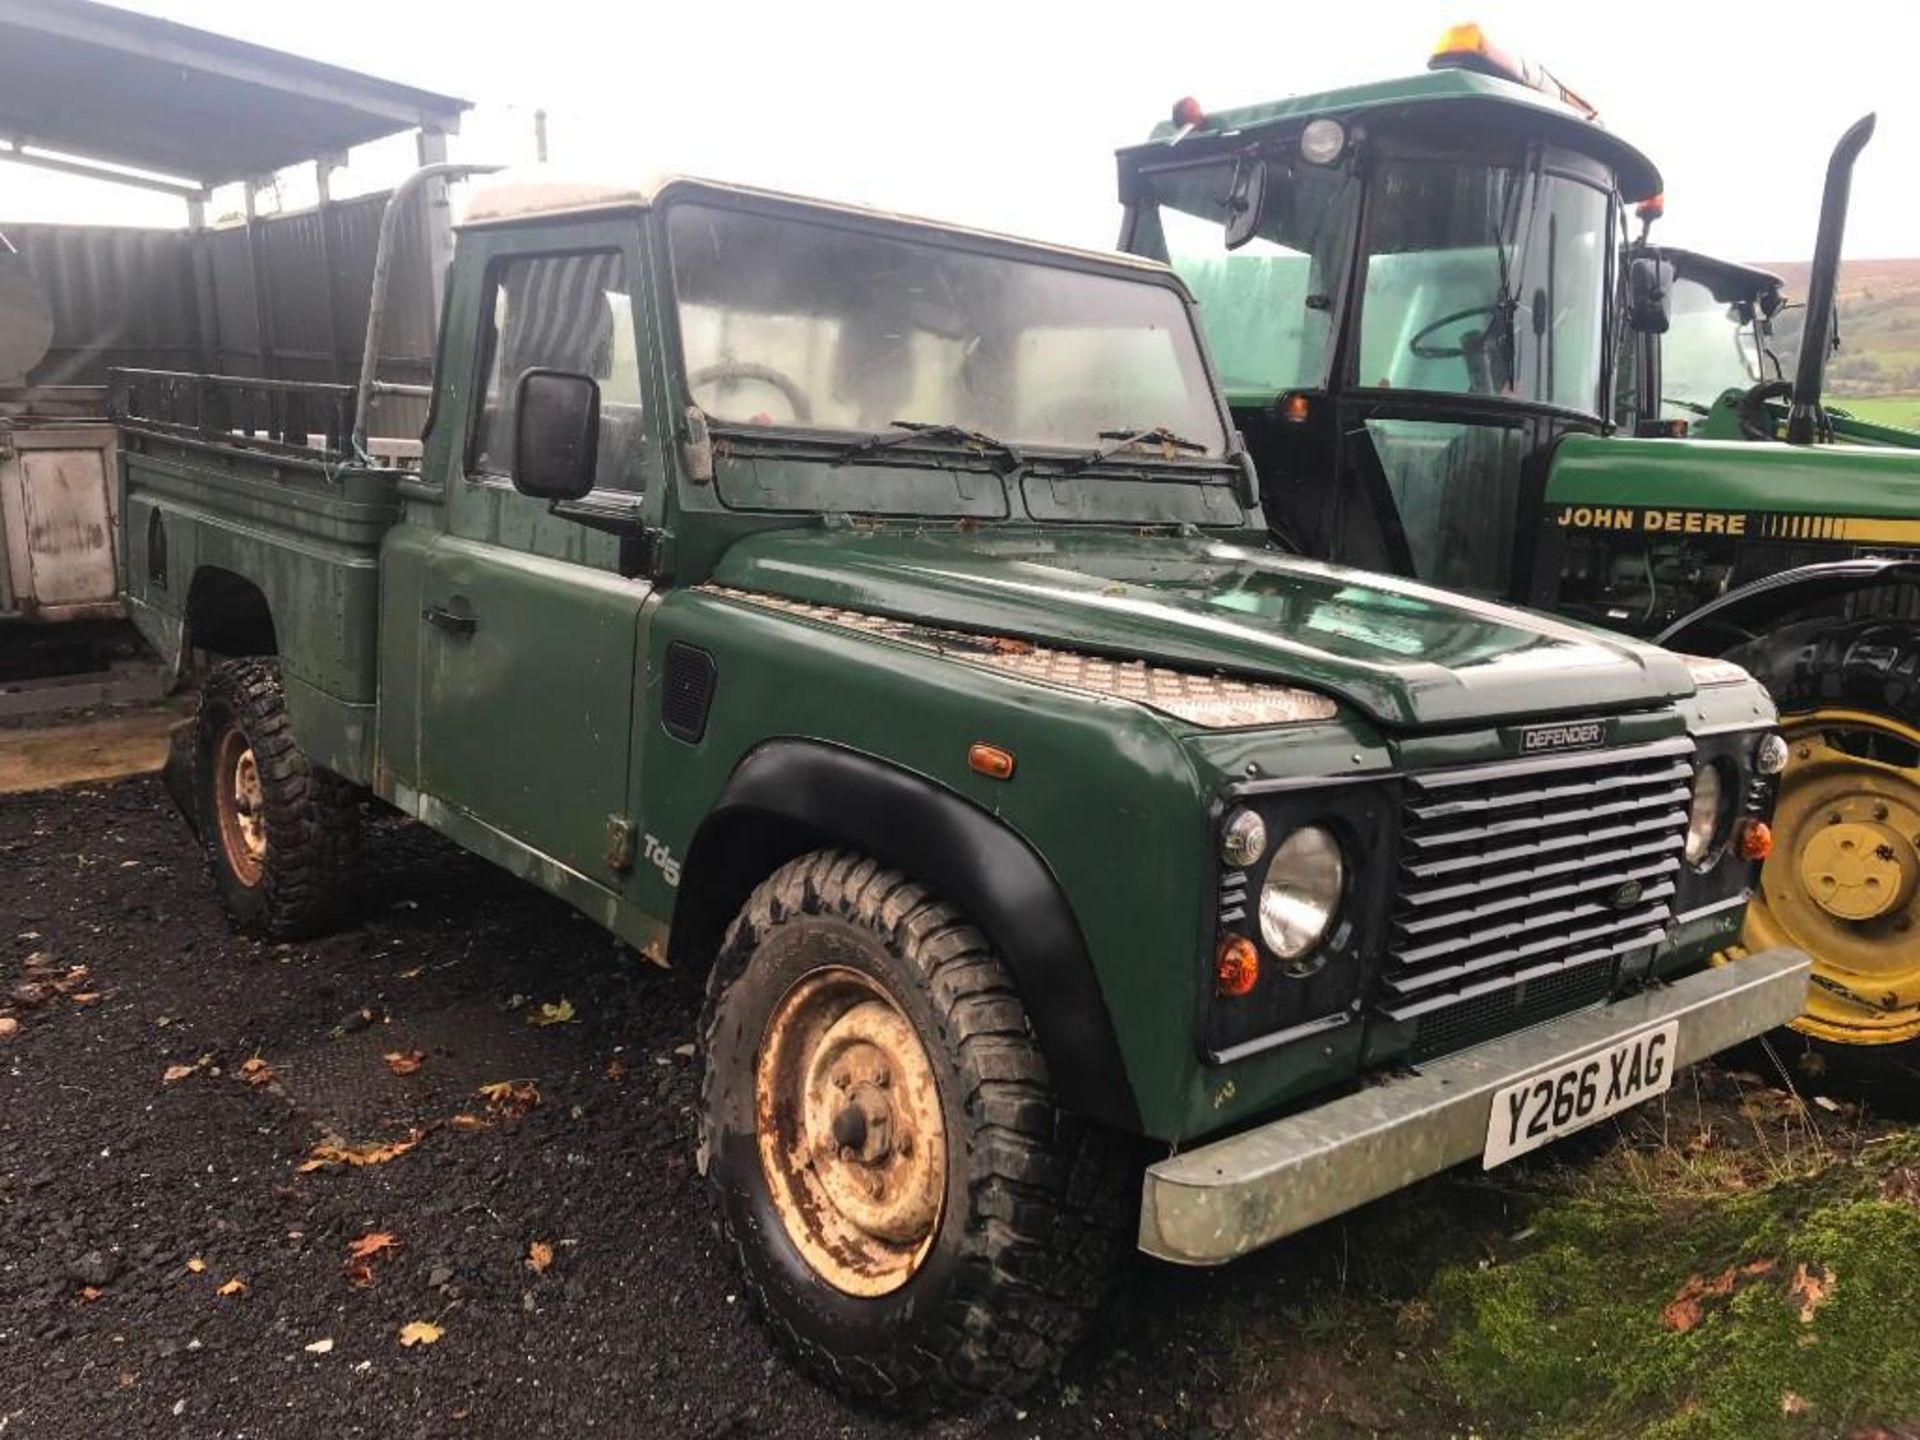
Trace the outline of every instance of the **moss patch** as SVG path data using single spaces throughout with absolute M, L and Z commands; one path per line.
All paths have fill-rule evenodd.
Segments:
M 1543 1197 L 1524 1248 L 1503 1262 L 1444 1267 L 1431 1284 L 1440 1372 L 1465 1403 L 1499 1427 L 1570 1440 L 1634 1433 L 1664 1440 L 1746 1440 L 1846 1433 L 1861 1425 L 1920 1416 L 1920 1354 L 1910 1330 L 1914 1298 L 1920 1295 L 1920 1216 L 1905 1180 L 1914 1161 L 1914 1143 L 1896 1139 L 1854 1159 L 1818 1164 L 1709 1201 L 1604 1164 L 1572 1193 Z

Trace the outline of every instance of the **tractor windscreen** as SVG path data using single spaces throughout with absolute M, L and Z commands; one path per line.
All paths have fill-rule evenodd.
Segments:
M 1179 438 L 1181 453 L 1215 461 L 1227 451 L 1227 436 L 1190 310 L 1176 288 L 1155 278 L 912 237 L 897 238 L 854 223 L 680 202 L 667 220 L 682 353 L 693 398 L 711 417 L 723 423 L 876 435 L 901 425 L 936 433 L 960 427 L 1011 445 L 1095 451 L 1137 431 L 1163 431 Z
M 1746 390 L 1764 379 L 1777 379 L 1778 362 L 1763 354 L 1750 309 L 1718 300 L 1705 282 L 1682 275 L 1671 286 L 1670 327 L 1660 340 L 1661 412 L 1662 419 L 1690 419 L 1704 414 L 1727 390 Z
M 1226 222 L 1235 202 L 1235 158 L 1158 166 L 1146 173 L 1127 248 L 1170 262 L 1194 290 L 1224 386 L 1237 404 L 1265 403 L 1284 391 L 1325 387 L 1342 308 L 1359 315 L 1353 385 L 1364 388 L 1500 397 L 1598 415 L 1609 289 L 1610 199 L 1604 186 L 1574 174 L 1597 168 L 1572 158 L 1564 172 L 1550 150 L 1544 159 L 1501 163 L 1389 153 L 1367 169 L 1365 219 L 1360 219 L 1362 179 L 1352 166 L 1270 160 L 1257 234 L 1238 250 L 1225 247 Z M 1358 291 L 1343 308 L 1340 293 L 1356 233 L 1363 241 Z
M 1223 388 L 1234 402 L 1265 403 L 1286 390 L 1321 388 L 1332 349 L 1337 294 L 1349 249 L 1360 188 L 1345 168 L 1272 165 L 1258 234 L 1231 252 L 1224 245 L 1224 228 L 1231 206 L 1236 160 L 1222 159 L 1158 171 L 1147 184 L 1151 202 L 1142 207 L 1128 249 L 1171 264 L 1195 293 Z
M 1370 388 L 1498 396 L 1592 414 L 1600 412 L 1603 346 L 1608 298 L 1609 196 L 1596 186 L 1549 170 L 1398 157 L 1382 165 L 1370 200 L 1362 283 L 1357 385 Z

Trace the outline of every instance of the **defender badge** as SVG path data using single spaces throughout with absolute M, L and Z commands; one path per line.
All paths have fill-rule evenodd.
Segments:
M 1610 722 L 1601 720 L 1554 723 L 1521 727 L 1518 732 L 1520 753 L 1526 754 L 1596 747 L 1605 742 Z

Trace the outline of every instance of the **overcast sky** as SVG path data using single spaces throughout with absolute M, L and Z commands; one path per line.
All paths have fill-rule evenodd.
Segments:
M 549 110 L 553 158 L 571 169 L 609 174 L 685 171 L 873 204 L 1068 242 L 1110 247 L 1118 230 L 1111 151 L 1140 138 L 1185 93 L 1217 108 L 1416 71 L 1447 24 L 1476 18 L 1497 43 L 1544 63 L 1600 107 L 1605 123 L 1652 155 L 1666 176 L 1665 239 L 1755 261 L 1809 256 L 1826 153 L 1850 121 L 1875 108 L 1881 124 L 1858 169 L 1846 252 L 1858 258 L 1920 256 L 1920 217 L 1909 190 L 1920 164 L 1920 89 L 1911 70 L 1920 44 L 1920 8 L 1910 0 L 1720 3 L 1674 0 L 1640 9 L 1538 0 L 1303 0 L 1064 3 L 1047 0 L 971 0 L 935 6 L 894 3 L 609 3 L 445 4 L 414 0 L 329 0 L 323 5 L 234 0 L 138 0 L 130 7 L 476 101 L 477 109 L 454 148 L 457 158 L 530 159 L 533 109 Z M 0 164 L 0 219 L 173 224 L 184 219 L 177 201 Z M 404 156 L 355 155 L 355 190 L 388 184 Z M 286 187 L 290 206 L 312 193 L 303 178 Z

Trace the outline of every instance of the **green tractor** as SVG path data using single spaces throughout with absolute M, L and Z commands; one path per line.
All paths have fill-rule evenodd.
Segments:
M 1634 362 L 1639 371 L 1624 376 L 1618 419 L 1634 433 L 1668 433 L 1702 439 L 1775 441 L 1786 439 L 1793 386 L 1783 357 L 1798 352 L 1805 308 L 1788 300 L 1781 276 L 1765 270 L 1686 249 L 1638 247 L 1671 266 L 1670 324 L 1666 333 L 1641 335 Z M 1920 430 L 1871 421 L 1836 405 L 1823 403 L 1814 442 L 1920 449 Z
M 1118 153 L 1123 250 L 1170 262 L 1191 287 L 1278 539 L 1305 554 L 1550 610 L 1742 665 L 1766 682 L 1785 718 L 1792 747 L 1759 892 L 1729 950 L 1791 942 L 1815 956 L 1815 984 L 1794 1038 L 1802 1067 L 1887 1100 L 1920 1103 L 1920 682 L 1920 463 L 1888 442 L 1838 444 L 1841 419 L 1819 405 L 1848 176 L 1872 121 L 1856 126 L 1835 156 L 1795 383 L 1783 394 L 1763 324 L 1781 311 L 1774 277 L 1632 241 L 1633 211 L 1661 194 L 1658 169 L 1553 75 L 1494 48 L 1475 25 L 1449 30 L 1424 74 L 1211 114 L 1189 98 L 1143 143 Z M 1748 365 L 1698 407 L 1713 412 L 1729 389 L 1728 414 L 1661 416 L 1661 337 L 1672 337 L 1669 371 L 1680 370 L 1675 301 L 1701 303 L 1694 286 L 1734 322 L 1724 355 Z

